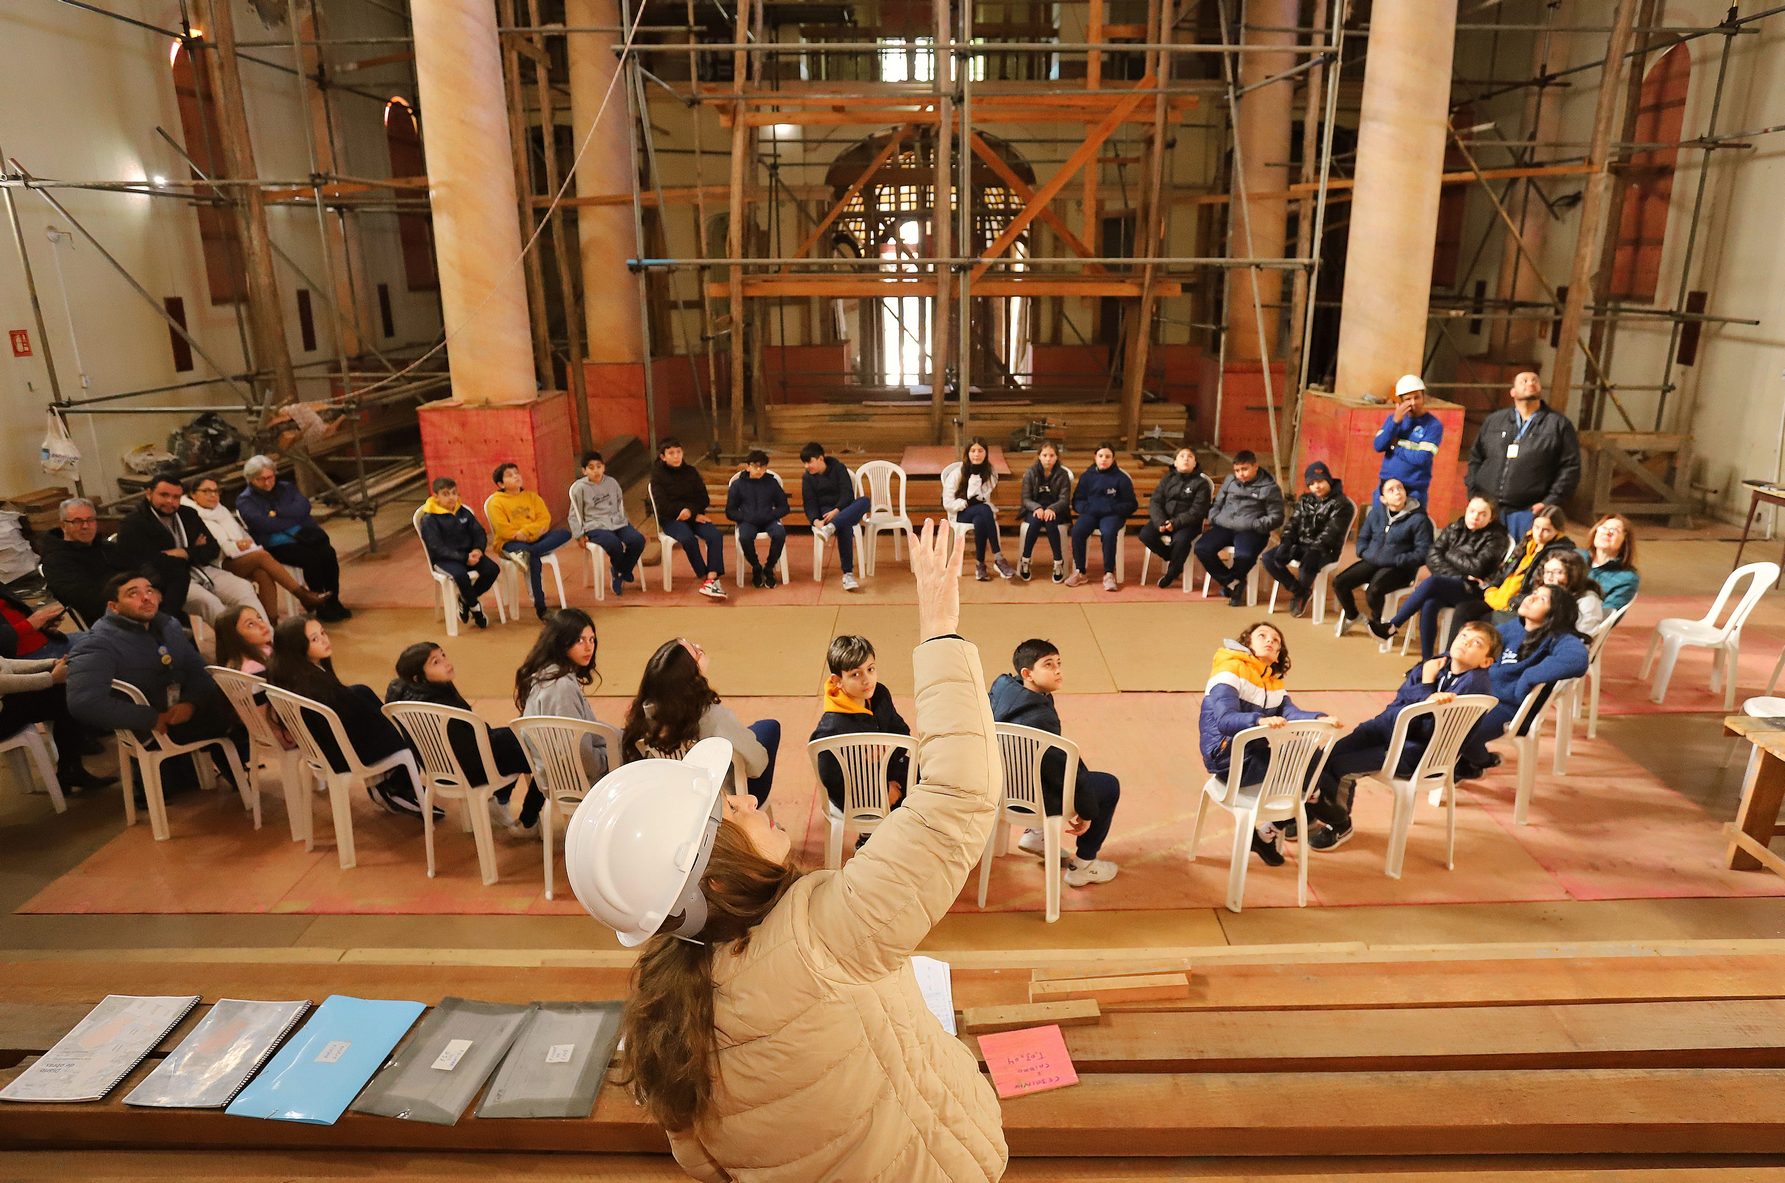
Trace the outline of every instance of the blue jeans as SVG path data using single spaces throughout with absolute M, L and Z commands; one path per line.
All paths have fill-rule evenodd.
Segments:
M 677 543 L 687 556 L 696 577 L 703 580 L 710 575 L 723 577 L 724 573 L 723 550 L 723 535 L 717 526 L 709 522 L 703 523 L 690 520 L 684 521 L 672 521 L 660 524 L 661 531 Z M 702 560 L 700 542 L 705 542 L 706 558 Z M 663 562 L 670 562 L 669 556 L 664 556 Z
M 432 564 L 436 569 L 451 576 L 457 586 L 463 610 L 477 604 L 482 595 L 495 584 L 500 574 L 500 567 L 486 553 L 475 566 L 452 560 L 434 560 Z
M 759 534 L 769 537 L 768 555 L 760 567 L 772 570 L 780 560 L 785 542 L 786 528 L 778 520 L 763 526 L 741 521 L 736 524 L 737 535 L 747 563 L 753 568 L 758 568 L 755 542 Z
M 1056 562 L 1064 556 L 1060 534 L 1061 522 L 1059 518 L 1043 521 L 1037 520 L 1032 512 L 1024 518 L 1029 528 L 1023 542 L 1022 555 L 1024 559 L 1030 558 L 1040 536 L 1045 536 L 1050 543 L 1050 550 Z
M 1246 578 L 1269 539 L 1269 533 L 1252 531 L 1237 531 L 1210 523 L 1193 546 L 1196 556 L 1216 584 L 1225 590 Z M 1219 551 L 1230 546 L 1234 549 L 1231 566 L 1220 559 Z
M 525 554 L 528 558 L 530 588 L 533 604 L 537 612 L 543 613 L 545 609 L 545 597 L 542 580 L 543 558 L 564 545 L 570 540 L 569 530 L 554 527 L 536 540 L 528 543 L 514 538 L 504 544 L 504 552 L 512 554 Z
M 753 722 L 747 726 L 767 751 L 769 759 L 761 775 L 746 778 L 746 789 L 761 807 L 770 796 L 782 731 L 779 720 L 766 719 Z
M 1397 628 L 1417 614 L 1420 622 L 1420 645 L 1422 661 L 1435 655 L 1440 642 L 1437 632 L 1440 612 L 1447 607 L 1453 608 L 1469 601 L 1481 599 L 1479 589 L 1460 578 L 1433 574 L 1417 585 L 1388 623 Z
M 850 575 L 854 570 L 853 530 L 871 510 L 871 499 L 863 495 L 838 510 L 831 523 L 836 529 L 835 540 L 842 572 Z
M 1116 571 L 1118 536 L 1125 523 L 1125 516 L 1111 514 L 1100 517 L 1082 515 L 1072 525 L 1070 535 L 1075 569 L 1081 572 L 1086 570 L 1088 543 L 1091 533 L 1100 532 L 1105 575 L 1114 575 Z
M 988 544 L 995 555 L 1000 552 L 995 510 L 987 502 L 971 502 L 956 514 L 956 521 L 972 526 L 974 532 L 977 562 L 984 563 Z
M 628 524 L 614 531 L 595 529 L 589 530 L 585 536 L 589 542 L 600 547 L 607 555 L 614 574 L 623 578 L 632 576 L 646 545 L 646 539 L 640 531 Z

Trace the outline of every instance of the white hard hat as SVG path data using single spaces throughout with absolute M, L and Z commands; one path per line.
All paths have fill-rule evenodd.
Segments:
M 709 859 L 723 810 L 722 789 L 733 760 L 730 742 L 716 737 L 702 740 L 681 760 L 645 759 L 620 766 L 603 777 L 576 808 L 566 832 L 566 869 L 574 894 L 587 911 L 617 933 L 622 944 L 635 947 L 657 934 L 670 916 L 683 916 L 671 935 L 691 937 L 705 926 L 708 910 L 699 882 Z
M 1397 398 L 1413 392 L 1423 392 L 1426 388 L 1425 384 L 1421 378 L 1414 374 L 1405 374 L 1398 379 L 1395 386 L 1395 394 Z

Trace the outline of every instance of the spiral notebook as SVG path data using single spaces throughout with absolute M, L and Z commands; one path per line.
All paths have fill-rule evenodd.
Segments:
M 0 1100 L 37 1103 L 63 1103 L 101 1100 L 126 1078 L 196 1006 L 201 996 L 107 996 L 81 1022 L 0 1092 Z
M 219 999 L 190 1035 L 123 1099 L 125 1105 L 176 1108 L 224 1108 L 250 1080 L 309 1009 L 309 1000 L 283 1002 Z

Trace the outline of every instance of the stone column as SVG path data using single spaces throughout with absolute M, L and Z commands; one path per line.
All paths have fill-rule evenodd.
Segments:
M 1398 375 L 1422 369 L 1444 156 L 1457 5 L 1456 0 L 1376 0 L 1372 13 L 1360 122 L 1337 363 L 1338 393 L 1388 395 Z
M 426 405 L 419 417 L 428 476 L 453 475 L 474 506 L 482 501 L 494 463 L 512 460 L 560 516 L 565 509 L 565 476 L 574 463 L 574 436 L 564 395 L 537 391 L 528 308 L 522 265 L 516 189 L 494 5 L 485 0 L 431 0 L 411 6 L 420 112 L 425 154 L 453 398 Z

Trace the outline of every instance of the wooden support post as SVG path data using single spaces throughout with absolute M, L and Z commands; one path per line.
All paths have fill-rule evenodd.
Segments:
M 1176 1001 L 1189 999 L 1188 975 L 1181 973 L 1032 981 L 1029 985 L 1029 998 L 1032 1003 L 1093 999 L 1101 1004 Z
M 248 319 L 255 353 L 254 366 L 267 373 L 271 386 L 273 407 L 296 401 L 297 393 L 286 337 L 265 213 L 265 194 L 256 184 L 233 188 L 240 225 L 247 290 Z M 205 67 L 216 102 L 219 135 L 228 177 L 253 181 L 258 175 L 246 116 L 236 54 L 233 12 L 227 0 L 199 0 L 206 37 Z
M 902 125 L 893 132 L 887 142 L 853 181 L 791 254 L 789 258 L 804 258 L 830 227 L 874 176 L 899 150 L 905 139 L 916 131 L 912 125 Z M 783 263 L 780 271 L 785 274 L 792 265 Z
M 519 34 L 509 34 L 502 37 L 504 85 L 523 243 L 534 231 L 529 140 L 520 80 L 520 55 L 517 51 Z M 543 275 L 539 251 L 526 251 L 525 276 L 536 371 L 544 388 L 550 389 L 554 383 L 554 371 L 549 338 Z M 498 10 L 502 24 L 511 27 L 520 23 L 516 18 L 516 0 L 498 0 Z M 550 123 L 545 121 L 546 143 L 550 145 Z
M 751 129 L 745 119 L 742 97 L 748 74 L 751 55 L 740 50 L 734 52 L 734 118 L 732 128 L 727 239 L 730 327 L 730 387 L 729 434 L 730 450 L 735 453 L 742 450 L 746 355 L 746 327 L 748 323 L 743 296 L 743 269 L 739 261 L 743 254 L 746 210 L 743 201 L 746 165 L 752 149 Z M 735 44 L 745 45 L 751 27 L 750 16 L 752 0 L 737 0 Z
M 1143 264 L 1141 290 L 1129 339 L 1129 351 L 1125 361 L 1121 429 L 1127 450 L 1137 449 L 1146 371 L 1150 350 L 1151 325 L 1157 302 L 1153 281 L 1158 270 L 1152 261 Z M 1137 251 L 1151 261 L 1163 250 L 1165 229 L 1163 187 L 1167 105 L 1163 89 L 1168 83 L 1174 61 L 1161 50 L 1155 50 L 1153 68 L 1148 72 L 1160 80 L 1161 93 L 1155 96 L 1152 141 L 1149 150 L 1149 175 L 1142 228 L 1136 239 Z M 1152 35 L 1156 44 L 1164 44 L 1171 36 L 1173 0 L 1150 0 Z
M 932 190 L 931 230 L 936 258 L 952 258 L 953 239 L 954 149 L 954 56 L 937 51 L 935 74 L 940 95 Z M 949 265 L 939 262 L 935 266 L 936 292 L 932 314 L 930 442 L 943 444 L 947 369 L 950 352 L 952 273 Z M 951 5 L 948 0 L 933 0 L 936 44 L 942 45 L 951 39 Z M 969 200 L 970 185 L 962 200 Z
M 586 387 L 583 310 L 578 295 L 579 267 L 573 267 L 565 227 L 568 216 L 561 207 L 553 210 L 549 218 L 556 273 L 559 281 L 566 329 L 568 387 L 582 451 L 595 448 Z M 554 130 L 556 126 L 555 106 L 544 34 L 534 33 L 531 40 L 537 52 L 531 55 L 544 136 L 543 153 L 546 191 L 556 195 L 564 184 L 559 167 Z M 541 0 L 529 0 L 530 24 L 536 29 L 542 26 Z M 545 375 L 549 386 L 553 373 L 548 352 Z M 528 256 L 536 258 L 540 252 L 530 251 Z M 648 357 L 644 362 L 647 367 L 652 363 Z
M 1099 190 L 1101 175 L 1101 166 L 1094 162 L 1085 169 L 1080 193 L 1082 241 L 1090 246 L 1093 256 L 1098 253 L 1100 243 L 1099 224 Z M 1100 45 L 1105 39 L 1105 0 L 1090 0 L 1087 18 L 1086 42 Z M 1086 73 L 1086 91 L 1101 90 L 1102 51 L 1093 49 L 1087 54 Z M 1087 325 L 1096 325 L 1098 306 L 1096 301 L 1087 300 L 1083 308 Z
M 984 253 L 985 262 L 978 263 L 971 272 L 971 279 L 980 279 L 993 261 L 1001 256 L 1039 215 L 1041 210 L 1079 170 L 1093 160 L 1101 146 L 1157 84 L 1155 74 L 1149 73 L 1135 84 L 1133 93 L 1126 96 L 1089 132 L 1085 141 L 1079 145 L 1055 173 L 1036 191 L 1032 200 L 1016 215 Z
M 995 175 L 1026 204 L 1034 199 L 1034 190 L 987 144 L 979 133 L 974 132 L 971 144 L 973 154 L 980 158 Z M 1066 221 L 1047 206 L 1042 206 L 1038 219 L 1054 230 L 1066 246 L 1082 258 L 1093 258 L 1093 252 L 1084 240 L 1072 231 Z M 1107 268 L 1095 263 L 1085 266 L 1086 274 L 1107 274 Z
M 1610 169 L 1613 125 L 1617 112 L 1624 58 L 1631 46 L 1638 0 L 1619 0 L 1607 45 L 1587 157 L 1591 171 L 1586 182 L 1566 301 L 1563 307 L 1547 402 L 1558 412 L 1566 414 L 1573 385 L 1572 369 L 1583 316 L 1592 287 L 1593 274 L 1614 179 Z

